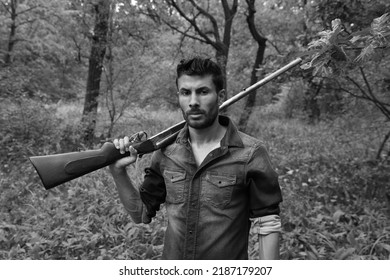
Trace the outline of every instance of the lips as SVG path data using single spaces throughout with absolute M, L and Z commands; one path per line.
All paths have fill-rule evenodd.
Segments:
M 187 113 L 188 117 L 190 115 L 194 116 L 198 116 L 204 114 L 204 112 L 202 111 L 188 111 Z
M 201 113 L 190 113 L 192 114 L 187 114 L 187 117 L 193 119 L 199 119 L 205 114 Z

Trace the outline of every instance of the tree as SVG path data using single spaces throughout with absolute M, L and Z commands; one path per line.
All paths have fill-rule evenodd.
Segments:
M 12 62 L 12 55 L 14 48 L 15 44 L 19 41 L 24 40 L 19 36 L 17 36 L 17 29 L 25 25 L 30 24 L 38 19 L 29 16 L 31 12 L 39 8 L 42 8 L 42 6 L 39 2 L 27 5 L 27 1 L 13 0 L 9 1 L 1 1 L 1 4 L 9 16 L 10 21 L 9 26 L 9 31 L 7 47 L 4 53 L 4 63 L 7 65 Z
M 68 77 L 72 75 L 72 49 L 68 44 L 68 40 L 63 31 L 73 21 L 67 1 L 29 0 L 31 1 L 14 0 L 12 1 L 0 1 L 0 22 L 5 23 L 0 26 L 0 66 L 0 77 L 8 86 L 0 88 L 0 94 L 19 96 L 26 95 L 43 99 L 57 100 L 65 97 L 72 92 Z
M 352 0 L 318 0 L 310 1 L 304 0 L 301 2 L 303 10 L 303 24 L 304 36 L 301 36 L 302 41 L 302 45 L 306 47 L 309 42 L 318 38 L 318 33 L 323 30 L 327 30 L 332 28 L 331 22 L 336 18 L 341 20 L 343 29 L 345 34 L 355 32 L 363 29 L 372 22 L 374 18 L 382 15 L 384 11 L 389 8 L 389 4 L 382 0 L 376 1 Z M 325 79 L 319 75 L 312 75 L 308 72 L 303 72 L 303 77 L 307 85 L 304 96 L 304 110 L 307 112 L 310 124 L 320 120 L 321 111 L 320 107 L 324 105 L 324 95 L 328 94 L 329 85 L 333 83 L 330 79 L 334 79 L 329 77 Z M 338 91 L 334 90 L 333 98 L 339 98 Z
M 159 33 L 158 25 L 148 18 L 141 15 L 137 3 L 119 2 L 120 4 L 115 9 L 111 9 L 110 15 L 107 46 L 106 56 L 103 69 L 103 85 L 101 91 L 105 98 L 104 104 L 108 112 L 109 124 L 105 137 L 110 138 L 115 125 L 125 113 L 130 106 L 138 107 L 142 105 L 142 100 L 147 97 L 143 96 L 147 90 L 148 77 L 152 74 L 151 66 L 155 64 L 153 57 L 149 51 L 153 45 L 151 42 Z
M 390 58 L 390 14 L 385 14 L 380 17 L 373 20 L 370 27 L 352 33 L 345 30 L 340 19 L 332 20 L 331 30 L 321 31 L 319 39 L 312 41 L 309 45 L 309 50 L 310 60 L 301 67 L 304 69 L 313 69 L 313 76 L 317 76 L 323 79 L 327 78 L 331 78 L 336 85 L 336 89 L 346 92 L 352 96 L 372 103 L 383 115 L 390 122 L 390 97 L 387 91 L 382 93 L 380 85 L 386 84 L 386 77 L 378 77 L 381 61 L 388 62 Z M 384 138 L 377 153 L 377 159 L 380 158 L 384 147 L 390 136 L 390 130 Z M 371 82 L 366 70 L 372 71 L 372 67 L 375 67 L 375 75 L 371 75 Z M 372 85 L 376 85 L 376 92 Z M 390 150 L 387 156 L 390 157 Z
M 263 62 L 267 39 L 259 33 L 256 27 L 255 22 L 255 15 L 256 11 L 255 6 L 255 0 L 246 0 L 247 4 L 248 12 L 246 18 L 247 23 L 251 34 L 253 38 L 257 43 L 258 47 L 257 48 L 255 61 L 252 67 L 250 83 L 251 85 L 255 84 L 258 80 L 258 69 Z M 253 107 L 256 101 L 256 90 L 246 98 L 246 102 L 238 124 L 241 131 L 245 131 L 247 124 L 249 118 L 252 112 Z
M 85 127 L 84 134 L 84 140 L 88 143 L 92 143 L 94 136 L 97 115 L 98 103 L 98 99 L 100 92 L 100 85 L 102 73 L 103 61 L 105 56 L 107 44 L 107 38 L 111 1 L 100 0 L 95 3 L 92 3 L 93 11 L 95 15 L 95 23 L 93 33 L 91 37 L 91 48 L 89 62 L 88 74 L 82 121 Z
M 224 86 L 227 90 L 226 81 L 227 66 L 231 37 L 231 32 L 234 18 L 236 14 L 238 6 L 238 0 L 234 0 L 230 6 L 227 0 L 221 0 L 223 11 L 223 29 L 220 28 L 218 9 L 216 6 L 211 5 L 209 1 L 199 4 L 200 1 L 191 0 L 187 2 L 171 0 L 166 0 L 167 4 L 175 10 L 181 18 L 178 25 L 169 20 L 163 19 L 168 26 L 185 37 L 192 39 L 211 46 L 215 49 L 215 56 L 217 63 L 221 66 L 224 76 Z M 183 26 L 183 19 L 187 24 Z

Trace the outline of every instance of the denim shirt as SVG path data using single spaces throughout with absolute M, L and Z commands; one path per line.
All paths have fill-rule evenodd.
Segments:
M 168 220 L 168 224 L 165 236 L 163 255 L 162 259 L 248 259 L 248 237 L 251 224 L 250 218 L 279 214 L 279 204 L 282 200 L 277 174 L 272 168 L 268 154 L 263 144 L 258 140 L 238 131 L 232 122 L 227 117 L 219 116 L 219 122 L 228 128 L 221 142 L 220 147 L 210 152 L 198 168 L 188 138 L 188 127 L 186 126 L 181 130 L 175 142 L 169 146 L 154 153 L 150 168 L 145 169 L 145 179 L 140 188 L 140 195 L 150 217 L 155 216 L 161 204 L 165 202 Z

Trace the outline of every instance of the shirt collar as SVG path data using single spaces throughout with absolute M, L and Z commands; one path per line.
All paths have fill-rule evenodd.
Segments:
M 244 147 L 244 146 L 238 131 L 236 127 L 233 122 L 229 118 L 225 116 L 219 115 L 219 123 L 224 126 L 227 126 L 227 130 L 224 136 L 221 140 L 221 147 Z M 176 140 L 177 143 L 186 144 L 189 142 L 188 139 L 189 134 L 188 129 L 188 124 L 187 123 L 179 133 Z

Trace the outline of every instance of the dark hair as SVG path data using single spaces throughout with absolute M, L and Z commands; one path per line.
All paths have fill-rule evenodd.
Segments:
M 222 71 L 219 65 L 215 62 L 208 58 L 195 57 L 193 58 L 181 60 L 177 67 L 177 73 L 176 84 L 178 87 L 178 79 L 183 75 L 197 75 L 201 76 L 208 75 L 212 74 L 212 80 L 215 86 L 217 93 L 224 88 L 224 83 Z

